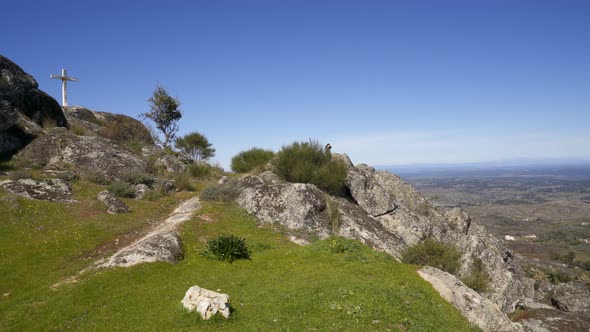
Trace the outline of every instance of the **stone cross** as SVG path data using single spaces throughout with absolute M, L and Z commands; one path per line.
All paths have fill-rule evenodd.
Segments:
M 61 79 L 62 81 L 62 106 L 68 106 L 67 103 L 67 81 L 79 82 L 78 81 L 78 79 L 73 77 L 69 77 L 68 78 L 66 69 L 62 69 L 62 73 L 60 77 L 60 75 L 51 74 L 50 77 L 56 79 Z

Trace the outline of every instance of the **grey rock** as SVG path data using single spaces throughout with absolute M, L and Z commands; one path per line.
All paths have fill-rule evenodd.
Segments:
M 132 245 L 117 253 L 103 266 L 108 267 L 130 267 L 142 263 L 162 261 L 172 263 L 176 263 L 183 259 L 184 255 L 182 248 L 182 243 L 178 234 L 175 230 L 171 229 L 163 232 L 152 233 Z
M 329 236 L 329 221 L 319 214 L 326 209 L 326 205 L 323 192 L 313 184 L 287 183 L 268 185 L 258 176 L 246 176 L 240 180 L 240 186 L 242 190 L 236 201 L 241 206 L 263 223 L 281 225 L 290 230 L 305 230 L 322 238 Z
M 181 173 L 186 172 L 187 166 L 182 160 L 182 159 L 176 156 L 167 154 L 164 154 L 156 158 L 156 166 L 160 166 L 165 168 L 167 172 L 174 173 Z
M 284 181 L 277 175 L 271 171 L 265 171 L 258 175 L 258 177 L 262 179 L 265 183 L 270 184 L 276 184 L 282 183 L 286 182 Z
M 36 139 L 18 154 L 18 158 L 22 158 L 47 168 L 56 169 L 75 167 L 81 169 L 102 173 L 109 177 L 114 178 L 121 174 L 130 170 L 135 170 L 146 173 L 147 163 L 142 159 L 110 140 L 100 137 L 75 135 L 63 128 L 52 128 L 47 130 L 47 134 Z
M 134 196 L 135 199 L 143 199 L 146 193 L 146 192 L 150 190 L 148 186 L 144 184 L 138 184 L 133 188 L 135 189 Z
M 154 179 L 154 183 L 152 185 L 152 189 L 161 190 L 167 192 L 173 191 L 177 188 L 172 180 L 162 179 Z
M 72 198 L 72 188 L 66 181 L 59 179 L 44 179 L 40 180 L 26 179 L 21 179 L 17 181 L 7 180 L 0 182 L 0 187 L 2 187 L 6 190 L 14 194 L 31 199 L 52 201 L 71 202 L 76 202 Z
M 532 332 L 552 332 L 575 331 L 586 332 L 590 330 L 590 316 L 570 313 L 554 309 L 544 308 L 526 310 L 522 315 L 524 318 L 516 318 L 517 322 L 522 326 L 523 331 Z
M 349 170 L 353 168 L 354 166 L 351 160 L 347 154 L 343 154 L 333 153 L 331 155 L 332 160 L 336 160 L 342 162 L 345 166 L 347 170 Z
M 223 176 L 218 180 L 218 184 L 224 184 L 228 182 L 229 180 L 227 176 Z
M 560 310 L 568 312 L 586 312 L 590 315 L 590 291 L 587 284 L 581 281 L 571 281 L 569 282 L 556 285 L 551 298 L 552 304 Z
M 378 216 L 386 214 L 394 210 L 397 206 L 393 198 L 383 186 L 376 174 L 375 169 L 366 165 L 361 165 L 348 169 L 345 185 L 355 202 L 369 214 L 373 216 Z
M 432 267 L 424 267 L 418 271 L 419 275 L 425 280 L 429 282 L 442 297 L 456 307 L 463 315 L 467 320 L 476 325 L 484 331 L 517 331 L 521 328 L 518 324 L 511 322 L 496 304 L 466 286 L 455 276 Z
M 28 144 L 43 131 L 37 128 L 50 126 L 67 127 L 67 121 L 59 104 L 51 97 L 42 91 L 38 90 L 38 84 L 32 76 L 26 73 L 17 65 L 8 59 L 0 55 L 0 119 L 6 122 L 0 120 L 0 157 L 12 156 L 17 151 Z M 20 122 L 14 116 L 15 111 L 19 116 Z M 28 131 L 31 127 L 35 131 Z M 32 127 L 29 122 L 36 125 Z
M 199 313 L 203 320 L 207 320 L 219 312 L 224 318 L 229 318 L 230 312 L 229 295 L 215 292 L 196 286 L 192 286 L 187 291 L 181 303 L 189 312 L 195 311 Z
M 103 203 L 104 203 L 107 208 L 107 212 L 111 214 L 127 213 L 131 212 L 130 208 L 124 202 L 119 199 L 113 194 L 106 190 L 101 192 L 97 195 L 97 199 Z

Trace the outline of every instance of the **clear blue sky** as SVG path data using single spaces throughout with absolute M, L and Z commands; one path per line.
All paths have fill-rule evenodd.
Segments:
M 590 1 L 506 1 L 498 0 L 368 1 L 275 0 L 263 1 L 24 1 L 4 0 L 2 6 L 2 31 L 0 51 L 38 79 L 41 88 L 60 101 L 60 83 L 48 76 L 65 68 L 81 82 L 70 84 L 69 103 L 97 110 L 137 116 L 148 109 L 147 100 L 158 81 L 181 100 L 184 115 L 180 123 L 180 134 L 196 130 L 206 135 L 217 150 L 216 159 L 226 168 L 232 155 L 253 146 L 275 149 L 293 141 L 314 138 L 333 145 L 335 152 L 348 152 L 355 163 L 384 164 L 473 162 L 513 158 L 563 158 L 590 159 Z

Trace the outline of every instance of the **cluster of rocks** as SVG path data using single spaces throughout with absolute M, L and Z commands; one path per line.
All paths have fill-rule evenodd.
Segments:
M 9 180 L 1 181 L 0 186 L 9 192 L 26 198 L 40 200 L 44 200 L 58 202 L 75 202 L 72 198 L 72 189 L 70 184 L 61 179 L 43 179 L 37 180 L 30 178 L 15 180 Z
M 506 314 L 521 308 L 523 303 L 540 303 L 535 301 L 534 280 L 527 277 L 518 260 L 504 243 L 478 224 L 465 212 L 459 208 L 449 209 L 436 208 L 423 196 L 411 186 L 390 172 L 378 171 L 367 165 L 353 165 L 348 156 L 341 154 L 331 155 L 345 164 L 347 169 L 345 185 L 349 197 L 331 197 L 312 184 L 290 183 L 283 181 L 270 171 L 244 177 L 238 183 L 241 192 L 235 201 L 263 223 L 279 225 L 292 232 L 295 241 L 305 243 L 306 237 L 325 238 L 333 234 L 358 240 L 375 249 L 386 252 L 399 259 L 405 249 L 429 238 L 456 246 L 461 253 L 460 268 L 456 276 L 431 268 L 421 270 L 421 275 L 430 282 L 473 323 L 487 331 L 523 329 L 527 323 L 513 324 Z M 475 258 L 482 261 L 489 276 L 489 291 L 479 294 L 459 282 L 473 272 Z M 328 203 L 337 205 L 338 214 L 337 225 L 327 209 Z M 568 306 L 557 301 L 543 310 L 564 309 Z
M 230 314 L 229 295 L 220 293 L 205 289 L 198 286 L 192 286 L 187 291 L 181 303 L 189 312 L 195 311 L 201 315 L 202 319 L 207 320 L 217 313 L 221 314 L 224 318 L 229 318 Z

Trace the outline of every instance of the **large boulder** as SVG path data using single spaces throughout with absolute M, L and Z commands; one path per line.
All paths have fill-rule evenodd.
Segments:
M 0 186 L 9 192 L 24 197 L 31 199 L 66 202 L 75 202 L 72 198 L 72 188 L 66 181 L 59 179 L 48 179 L 36 180 L 28 178 L 30 179 L 20 179 L 16 181 L 8 180 L 0 182 Z
M 551 299 L 553 305 L 562 311 L 571 312 L 585 312 L 590 314 L 590 292 L 589 287 L 585 282 L 577 281 L 571 281 L 566 283 L 562 283 L 555 286 Z
M 162 232 L 154 232 L 149 234 L 132 245 L 118 252 L 100 265 L 103 267 L 128 267 L 143 263 L 156 262 L 163 262 L 176 263 L 183 259 L 184 255 L 181 239 L 175 229 L 170 229 Z
M 187 291 L 181 303 L 189 312 L 196 311 L 201 315 L 202 319 L 207 320 L 219 312 L 224 318 L 229 318 L 230 314 L 229 295 L 219 293 L 196 286 L 192 286 Z
M 127 204 L 126 204 L 118 198 L 111 192 L 105 190 L 101 192 L 97 195 L 97 199 L 104 204 L 107 208 L 107 212 L 111 214 L 116 214 L 127 213 L 131 212 L 131 211 Z
M 0 157 L 9 157 L 28 144 L 36 137 L 43 133 L 43 128 L 52 127 L 67 127 L 67 121 L 59 104 L 51 97 L 44 92 L 38 89 L 38 84 L 34 78 L 25 72 L 17 65 L 5 57 L 0 55 L 0 120 L 6 120 L 0 122 Z
M 379 180 L 375 175 L 375 169 L 366 165 L 358 165 L 357 167 L 351 168 L 348 171 L 346 179 L 346 185 L 352 197 L 361 208 L 367 213 L 375 217 L 386 214 L 394 210 L 397 206 L 393 198 L 382 185 Z
M 419 275 L 425 280 L 429 282 L 438 293 L 446 300 L 455 306 L 472 324 L 476 325 L 484 331 L 518 331 L 520 326 L 510 321 L 505 313 L 504 314 L 496 304 L 466 286 L 455 276 L 432 267 L 424 267 L 418 271 Z
M 80 170 L 86 170 L 101 173 L 113 178 L 127 171 L 132 170 L 147 172 L 147 165 L 146 161 L 112 141 L 106 138 L 91 136 L 78 136 L 63 128 L 52 128 L 47 130 L 47 134 L 36 139 L 19 153 L 18 157 L 48 168 L 57 169 L 61 167 L 69 168 L 74 167 Z

